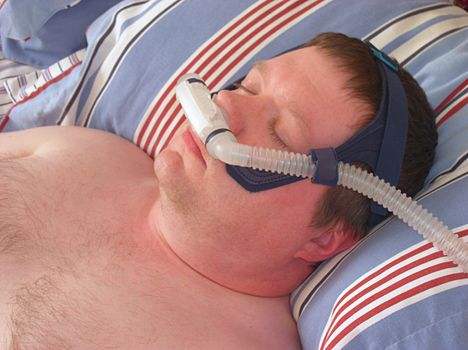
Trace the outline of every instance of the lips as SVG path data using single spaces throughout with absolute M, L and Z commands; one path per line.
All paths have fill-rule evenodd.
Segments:
M 190 127 L 186 127 L 188 128 L 183 132 L 182 137 L 188 149 L 198 158 L 206 164 L 206 162 L 203 155 L 204 153 L 204 147 L 203 145 L 196 135 L 195 135 Z

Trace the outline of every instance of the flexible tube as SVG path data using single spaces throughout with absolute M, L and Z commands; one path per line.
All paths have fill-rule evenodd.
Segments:
M 338 184 L 358 192 L 372 199 L 390 211 L 429 241 L 433 243 L 434 247 L 442 251 L 454 262 L 461 267 L 464 272 L 468 272 L 468 245 L 445 225 L 428 211 L 415 201 L 394 187 L 370 173 L 352 165 L 339 162 L 338 166 L 339 172 L 339 177 Z

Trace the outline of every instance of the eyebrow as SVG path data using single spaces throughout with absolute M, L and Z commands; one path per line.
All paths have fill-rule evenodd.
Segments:
M 257 70 L 264 82 L 266 80 L 267 72 L 268 74 L 267 62 L 264 60 L 260 60 L 256 62 L 252 65 L 252 70 Z M 284 97 L 286 101 L 287 108 L 290 112 L 295 118 L 302 119 L 300 114 L 297 110 L 296 106 L 295 105 L 288 97 L 288 96 L 283 94 Z
M 266 61 L 262 60 L 258 61 L 257 61 L 253 64 L 252 69 L 255 69 L 259 71 L 261 75 L 263 75 L 265 74 L 267 70 L 266 65 Z

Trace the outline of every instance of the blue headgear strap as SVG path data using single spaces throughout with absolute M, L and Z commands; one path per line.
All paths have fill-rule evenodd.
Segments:
M 316 163 L 316 172 L 312 182 L 325 185 L 336 186 L 338 179 L 338 161 L 349 163 L 356 161 L 364 162 L 370 166 L 376 175 L 395 186 L 398 182 L 405 149 L 408 124 L 408 112 L 406 96 L 398 74 L 398 66 L 392 59 L 368 42 L 366 42 L 379 62 L 378 67 L 382 83 L 382 95 L 380 105 L 375 119 L 367 126 L 342 145 L 336 148 L 314 149 L 310 151 L 311 156 Z M 298 177 L 257 170 L 235 166 L 227 165 L 227 171 L 241 186 L 251 192 L 258 192 L 302 180 L 302 178 Z M 372 201 L 371 206 L 371 216 L 368 224 L 371 228 L 387 216 L 387 210 Z

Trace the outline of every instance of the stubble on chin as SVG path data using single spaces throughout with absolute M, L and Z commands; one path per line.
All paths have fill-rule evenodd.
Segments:
M 165 188 L 161 189 L 162 203 L 166 208 L 172 211 L 177 212 L 185 216 L 188 216 L 193 213 L 193 208 L 195 204 L 196 206 L 195 200 L 196 196 L 195 194 L 195 190 L 187 187 L 182 187 L 178 185 L 174 186 L 169 186 Z

